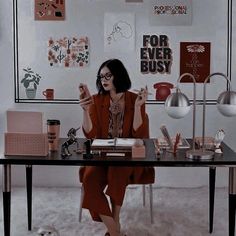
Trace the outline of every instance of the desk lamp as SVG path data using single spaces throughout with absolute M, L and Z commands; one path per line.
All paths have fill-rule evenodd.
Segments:
M 193 142 L 192 149 L 186 152 L 186 156 L 191 159 L 203 160 L 212 159 L 214 154 L 214 152 L 205 149 L 205 122 L 206 100 L 206 83 L 212 76 L 217 75 L 224 77 L 227 81 L 229 85 L 229 90 L 222 92 L 217 100 L 217 107 L 220 112 L 225 116 L 232 116 L 236 115 L 236 92 L 231 91 L 231 85 L 230 81 L 227 76 L 222 73 L 217 72 L 209 75 L 204 82 L 203 100 L 203 104 L 202 137 L 202 148 L 195 150 L 195 135 L 196 103 L 196 81 L 193 75 L 189 73 L 185 73 L 180 76 L 177 82 L 176 91 L 175 93 L 170 94 L 167 98 L 165 102 L 165 109 L 168 115 L 176 119 L 184 117 L 190 110 L 190 104 L 189 100 L 186 95 L 181 92 L 178 85 L 181 80 L 184 76 L 188 76 L 192 78 L 194 86 L 193 103 Z

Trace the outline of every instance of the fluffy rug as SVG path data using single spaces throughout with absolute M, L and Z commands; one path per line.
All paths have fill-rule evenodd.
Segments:
M 154 196 L 154 224 L 150 224 L 149 205 L 142 207 L 142 187 L 136 187 L 128 188 L 121 214 L 121 223 L 123 231 L 129 236 L 203 236 L 210 235 L 208 232 L 208 187 L 194 188 L 155 188 L 153 192 Z M 105 232 L 104 226 L 91 220 L 87 210 L 83 210 L 83 216 L 81 224 L 78 221 L 78 216 L 80 189 L 72 188 L 33 188 L 33 219 L 32 223 L 33 227 L 32 231 L 27 231 L 26 196 L 25 188 L 12 188 L 11 227 L 11 236 L 37 236 L 36 232 L 39 227 L 45 225 L 53 225 L 59 232 L 61 236 L 103 236 Z M 211 236 L 224 236 L 228 234 L 228 190 L 225 188 L 216 188 L 215 205 L 214 230 Z M 2 214 L 0 214 L 0 235 L 3 235 L 3 223 Z

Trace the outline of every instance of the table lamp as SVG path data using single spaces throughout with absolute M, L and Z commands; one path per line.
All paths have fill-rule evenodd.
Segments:
M 195 136 L 196 104 L 196 81 L 193 75 L 189 73 L 185 73 L 180 76 L 177 82 L 176 92 L 170 94 L 167 98 L 165 102 L 165 109 L 168 115 L 174 118 L 181 118 L 185 116 L 190 110 L 190 104 L 189 100 L 186 95 L 181 92 L 179 88 L 179 83 L 184 76 L 188 76 L 192 78 L 194 87 L 193 98 L 193 142 L 192 149 L 186 152 L 186 156 L 191 159 L 203 160 L 212 159 L 215 152 L 205 149 L 205 123 L 206 101 L 206 84 L 209 79 L 213 76 L 217 75 L 221 76 L 225 78 L 229 85 L 229 90 L 222 92 L 217 100 L 217 107 L 220 112 L 225 116 L 232 116 L 236 115 L 236 92 L 231 91 L 231 85 L 230 81 L 227 76 L 222 73 L 217 72 L 211 74 L 205 79 L 203 89 L 204 87 L 203 96 L 203 109 L 202 132 L 202 147 L 199 149 L 195 149 Z

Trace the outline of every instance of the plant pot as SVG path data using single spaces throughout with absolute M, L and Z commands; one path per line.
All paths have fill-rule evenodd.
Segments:
M 32 88 L 27 88 L 26 91 L 26 95 L 28 99 L 34 99 L 36 96 L 36 89 Z

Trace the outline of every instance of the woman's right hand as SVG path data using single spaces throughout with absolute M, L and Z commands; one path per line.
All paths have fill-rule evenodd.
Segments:
M 88 85 L 80 83 L 79 86 L 79 90 L 80 94 L 79 98 L 80 98 L 79 102 L 80 106 L 84 109 L 82 110 L 88 111 L 90 106 L 93 102 L 92 96 L 91 96 L 87 86 Z

